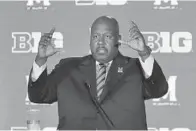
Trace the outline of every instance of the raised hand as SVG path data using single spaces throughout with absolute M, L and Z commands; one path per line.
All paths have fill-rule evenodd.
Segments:
M 128 45 L 132 48 L 137 51 L 144 51 L 146 46 L 145 43 L 145 42 L 144 38 L 136 24 L 132 21 L 131 22 L 129 32 L 129 34 Z
M 151 51 L 150 47 L 147 46 L 145 42 L 145 40 L 137 25 L 132 21 L 131 20 L 129 31 L 129 36 L 128 41 L 118 41 L 122 44 L 128 45 L 127 46 L 132 48 L 132 49 L 136 50 L 141 57 L 145 57 L 146 58 L 150 55 Z
M 54 42 L 53 44 L 52 41 L 52 37 L 55 30 L 55 28 L 52 28 L 50 32 L 48 33 L 44 33 L 41 38 L 39 43 L 38 50 L 38 51 L 35 62 L 40 66 L 42 66 L 47 60 L 47 58 L 51 56 L 60 51 L 59 49 L 55 48 Z

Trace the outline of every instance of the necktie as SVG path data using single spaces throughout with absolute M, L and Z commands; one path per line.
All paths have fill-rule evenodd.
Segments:
M 106 73 L 106 65 L 105 65 L 101 63 L 100 64 L 99 63 L 100 67 L 97 73 L 96 81 L 97 83 L 97 95 L 98 101 L 100 98 L 100 96 L 103 91 L 103 87 L 105 83 Z

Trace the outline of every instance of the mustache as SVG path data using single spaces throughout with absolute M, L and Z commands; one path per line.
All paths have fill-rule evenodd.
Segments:
M 109 50 L 105 47 L 97 47 L 96 50 L 97 51 L 101 49 L 103 49 L 107 51 Z

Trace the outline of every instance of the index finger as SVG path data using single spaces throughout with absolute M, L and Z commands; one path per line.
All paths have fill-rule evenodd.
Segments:
M 134 21 L 131 21 L 131 25 L 134 27 L 138 28 L 138 27 Z
M 50 35 L 52 36 L 55 31 L 55 27 L 53 27 L 50 31 Z
M 130 30 L 137 29 L 135 30 L 139 30 L 139 29 L 135 22 L 133 21 L 131 21 L 130 24 Z

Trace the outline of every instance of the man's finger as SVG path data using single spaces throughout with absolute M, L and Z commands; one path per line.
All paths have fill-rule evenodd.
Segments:
M 45 33 L 41 36 L 44 37 L 46 37 L 51 38 L 51 34 L 49 33 Z
M 40 42 L 39 46 L 42 47 L 46 47 L 48 45 L 46 43 L 42 42 Z
M 60 54 L 65 52 L 65 50 L 61 48 L 55 48 L 54 50 L 55 54 Z
M 132 21 L 131 20 L 129 32 L 132 33 L 130 32 L 136 31 L 140 31 L 137 25 Z
M 134 26 L 132 26 L 131 28 L 130 26 L 129 33 L 130 33 L 136 30 L 138 30 L 138 28 Z
M 117 41 L 122 45 L 129 46 L 131 45 L 129 45 L 130 43 L 129 41 L 121 40 Z
M 139 33 L 138 32 L 134 34 L 133 34 L 131 38 L 132 40 L 135 39 L 139 39 L 141 37 Z
M 129 37 L 130 37 L 134 34 L 136 34 L 134 33 L 138 31 L 138 30 L 134 28 L 133 27 L 130 31 L 129 29 Z
M 127 41 L 119 40 L 118 41 L 119 43 L 124 45 L 127 44 Z
M 50 31 L 49 35 L 50 33 L 50 37 L 52 37 L 52 36 L 55 31 L 55 27 L 53 27 Z
M 140 32 L 138 31 L 137 31 L 133 32 L 133 33 L 129 35 L 129 39 L 134 39 L 137 35 L 139 37 L 140 36 Z
M 129 37 L 133 37 L 131 36 L 135 35 L 135 33 L 140 33 L 139 29 L 135 27 L 133 27 L 133 28 L 129 30 Z
M 48 42 L 52 39 L 47 36 L 42 36 L 40 41 L 43 42 Z
M 40 42 L 45 42 L 46 39 L 47 41 L 47 37 L 46 36 L 42 36 L 40 40 Z
M 136 25 L 134 21 L 131 21 L 131 25 L 134 27 L 138 28 L 139 29 L 137 25 Z
M 135 43 L 136 44 L 133 40 L 130 41 L 121 41 L 122 43 L 120 44 L 130 47 L 128 48 L 133 48 L 131 49 L 136 50 L 135 46 L 136 47 Z
M 131 21 L 131 23 L 133 26 L 137 26 L 134 21 Z

